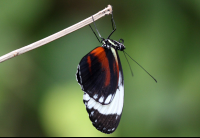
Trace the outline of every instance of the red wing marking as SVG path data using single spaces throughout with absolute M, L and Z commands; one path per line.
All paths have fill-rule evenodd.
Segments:
M 92 72 L 91 69 L 91 59 L 89 55 L 87 58 L 87 63 L 89 64 L 89 68 L 90 74 Z
M 97 56 L 99 63 L 100 61 L 102 68 L 104 69 L 106 76 L 105 75 L 106 80 L 105 78 L 105 83 L 104 85 L 105 87 L 109 85 L 110 83 L 110 70 L 108 58 L 107 58 L 105 50 L 103 47 L 99 47 L 97 48 L 92 51 L 91 50 L 91 54 L 93 54 L 96 58 Z
M 119 77 L 119 67 L 117 63 L 118 62 L 113 62 L 113 67 L 115 75 L 117 73 L 118 78 L 117 76 L 118 79 Z

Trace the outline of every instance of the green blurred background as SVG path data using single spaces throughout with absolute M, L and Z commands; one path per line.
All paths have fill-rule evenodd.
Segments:
M 82 100 L 83 93 L 75 78 L 77 66 L 83 56 L 100 44 L 88 26 L 39 48 L 9 60 L 0 64 L 0 136 L 200 136 L 200 22 L 200 0 L 146 0 L 118 1 L 114 0 L 102 1 L 95 1 L 89 0 L 85 1 L 71 0 L 0 0 L 0 56 L 39 40 L 70 26 L 92 15 L 105 8 L 109 3 L 113 6 L 115 22 L 118 30 L 112 35 L 112 39 L 118 40 L 124 38 L 127 53 L 138 62 L 151 74 L 158 80 L 158 84 L 137 65 L 129 59 L 131 65 L 134 73 L 134 77 L 132 77 L 128 64 L 122 52 L 119 52 L 124 72 L 125 92 L 123 114 L 118 128 L 113 134 L 107 135 L 102 133 L 95 129 L 90 121 Z M 97 28 L 105 39 L 112 31 L 111 16 L 107 16 L 96 21 Z

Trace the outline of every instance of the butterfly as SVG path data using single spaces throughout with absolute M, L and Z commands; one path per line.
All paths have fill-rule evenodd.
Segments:
M 118 53 L 118 50 L 122 51 L 125 53 L 133 60 L 124 50 L 125 48 L 123 38 L 118 41 L 110 39 L 110 37 L 116 29 L 116 26 L 113 17 L 113 13 L 111 18 L 113 30 L 107 39 L 102 38 L 96 27 L 95 22 L 94 25 L 101 39 L 101 42 L 93 30 L 91 26 L 90 26 L 93 32 L 99 41 L 102 45 L 101 47 L 97 47 L 91 51 L 83 57 L 78 65 L 77 69 L 76 78 L 78 82 L 81 87 L 82 91 L 84 91 L 83 100 L 90 119 L 94 127 L 98 130 L 104 133 L 109 134 L 114 132 L 117 128 L 119 124 L 121 117 L 123 108 L 124 100 L 124 81 L 123 72 L 120 60 Z M 144 68 L 140 65 L 134 60 L 140 67 Z M 152 77 L 146 70 L 145 71 Z M 92 18 L 94 23 L 93 16 Z
M 124 98 L 124 81 L 122 68 L 119 56 L 117 50 L 124 51 L 125 47 L 123 43 L 124 42 L 121 38 L 119 41 L 111 40 L 110 37 L 116 29 L 116 25 L 112 32 L 107 39 L 102 38 L 100 34 L 102 46 L 101 47 L 97 47 L 91 51 L 86 55 L 82 58 L 78 66 L 76 76 L 78 82 L 84 92 L 83 101 L 85 105 L 91 121 L 94 127 L 101 132 L 109 134 L 114 132 L 117 128 L 121 118 L 123 108 Z M 114 20 L 112 15 L 112 22 L 115 26 Z M 95 30 L 99 33 L 97 29 Z M 92 32 L 96 35 L 94 31 Z

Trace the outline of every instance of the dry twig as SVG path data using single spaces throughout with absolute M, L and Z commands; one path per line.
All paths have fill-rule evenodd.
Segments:
M 57 39 L 66 35 L 83 27 L 93 22 L 92 17 L 93 16 L 91 16 L 86 19 L 67 28 L 54 34 L 49 36 L 45 38 L 28 45 L 21 48 L 13 51 L 0 57 L 0 63 L 5 61 L 9 59 L 17 56 L 29 51 L 37 48 Z M 111 14 L 112 14 L 112 6 L 110 5 L 108 5 L 108 7 L 99 12 L 94 15 L 93 14 L 94 21 L 95 21 L 106 15 Z

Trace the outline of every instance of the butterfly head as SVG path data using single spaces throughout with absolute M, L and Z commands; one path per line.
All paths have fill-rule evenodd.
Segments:
M 124 41 L 125 40 L 121 39 L 119 41 L 108 39 L 103 39 L 102 42 L 103 43 L 102 47 L 105 47 L 109 49 L 112 47 L 117 50 L 123 51 L 125 48 L 124 43 L 123 45 Z

